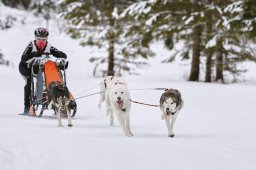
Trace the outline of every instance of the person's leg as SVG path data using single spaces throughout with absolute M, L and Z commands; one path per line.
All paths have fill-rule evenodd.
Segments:
M 28 114 L 30 106 L 30 102 L 31 88 L 31 76 L 30 69 L 26 68 L 27 67 L 21 64 L 19 66 L 19 70 L 21 74 L 25 80 L 26 84 L 25 82 L 24 91 L 24 114 Z

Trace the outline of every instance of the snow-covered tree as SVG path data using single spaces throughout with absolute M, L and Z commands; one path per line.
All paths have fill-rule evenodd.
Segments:
M 2 53 L 1 52 L 0 50 L 0 65 L 4 65 L 9 66 L 11 64 L 9 60 L 4 59 L 4 57 Z
M 212 10 L 213 18 L 213 23 L 216 28 L 213 33 L 214 33 L 206 42 L 204 46 L 206 50 L 211 50 L 215 51 L 216 58 L 215 62 L 216 66 L 216 75 L 215 80 L 224 82 L 224 74 L 231 73 L 233 76 L 235 81 L 237 76 L 246 71 L 246 69 L 240 69 L 239 66 L 240 63 L 247 60 L 255 61 L 255 52 L 256 52 L 252 46 L 252 39 L 250 35 L 254 32 L 253 26 L 255 23 L 254 19 L 249 20 L 244 18 L 244 14 L 246 13 L 245 3 L 246 1 L 223 1 L 216 4 L 213 3 L 210 7 L 208 4 L 208 10 Z M 250 5 L 255 5 L 255 3 L 250 3 Z
M 174 58 L 178 56 L 184 58 L 188 58 L 191 53 L 192 55 L 191 73 L 189 79 L 193 81 L 197 81 L 199 76 L 200 50 L 201 50 L 200 45 L 201 41 L 200 39 L 202 30 L 200 20 L 201 18 L 200 13 L 203 9 L 202 2 L 182 0 L 178 1 L 158 0 L 149 0 L 136 3 L 129 7 L 122 15 L 129 15 L 137 19 L 145 27 L 144 29 L 148 34 L 151 40 L 163 40 L 168 48 L 174 51 L 170 57 L 165 60 L 166 62 L 170 62 L 174 60 Z M 176 48 L 177 42 L 183 42 L 184 48 L 182 49 Z
M 68 33 L 74 38 L 80 39 L 81 45 L 86 46 L 86 45 L 95 46 L 102 50 L 107 51 L 101 56 L 90 56 L 90 61 L 94 62 L 97 66 L 101 64 L 107 63 L 107 69 L 102 70 L 101 76 L 110 75 L 116 75 L 120 74 L 124 71 L 129 73 L 133 73 L 132 65 L 139 66 L 144 65 L 144 63 L 134 61 L 135 58 L 142 57 L 146 58 L 153 55 L 148 46 L 144 46 L 142 40 L 138 36 L 134 34 L 130 34 L 126 30 L 135 23 L 127 18 L 120 17 L 120 15 L 127 6 L 132 3 L 132 1 L 114 0 L 98 0 L 94 1 L 90 0 L 66 0 L 65 3 L 67 6 L 67 10 L 63 14 L 64 18 L 68 21 L 69 26 Z
M 31 1 L 32 0 L 2 0 L 3 4 L 7 5 L 7 6 L 23 9 L 28 9 L 30 5 Z
M 256 2 L 252 0 L 241 1 L 229 0 L 225 1 L 219 0 L 205 0 L 201 1 L 189 0 L 181 0 L 177 1 L 165 0 L 149 0 L 138 2 L 132 5 L 125 11 L 124 15 L 129 15 L 137 19 L 144 27 L 143 29 L 150 33 L 150 37 L 152 40 L 156 39 L 164 40 L 166 45 L 172 51 L 172 55 L 164 61 L 170 62 L 173 61 L 175 57 L 192 58 L 189 80 L 198 82 L 200 70 L 202 71 L 206 70 L 205 77 L 205 81 L 210 82 L 215 76 L 215 81 L 220 81 L 224 82 L 224 73 L 231 73 L 231 75 L 238 75 L 245 70 L 243 69 L 239 69 L 238 65 L 241 61 L 248 60 L 255 60 L 253 48 L 243 43 L 251 39 L 247 35 L 251 32 L 255 25 L 255 17 L 251 17 L 251 19 L 247 20 L 243 17 L 244 9 L 244 4 L 248 3 L 252 12 L 254 10 L 253 6 Z M 184 45 L 182 49 L 175 46 L 180 46 L 181 41 Z M 206 67 L 201 64 L 206 62 Z M 215 74 L 211 71 L 215 68 Z

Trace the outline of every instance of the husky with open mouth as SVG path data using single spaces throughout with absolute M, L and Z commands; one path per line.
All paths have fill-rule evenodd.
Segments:
M 170 137 L 174 137 L 173 128 L 177 116 L 182 108 L 184 104 L 184 102 L 181 96 L 181 93 L 176 89 L 168 89 L 161 95 L 160 102 L 160 109 L 162 113 L 161 119 L 165 119 L 165 120 L 168 131 L 168 136 Z

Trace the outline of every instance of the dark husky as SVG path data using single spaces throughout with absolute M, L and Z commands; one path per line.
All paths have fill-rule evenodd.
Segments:
M 68 126 L 72 126 L 71 119 L 71 111 L 69 107 L 70 100 L 69 91 L 67 87 L 63 84 L 59 82 L 55 81 L 54 81 L 49 84 L 48 95 L 48 100 L 49 106 L 47 107 L 51 108 L 52 107 L 57 115 L 58 122 L 58 126 L 60 127 L 62 126 L 61 117 L 61 113 L 66 113 L 68 118 Z
M 173 128 L 175 121 L 179 112 L 182 108 L 184 104 L 184 102 L 181 96 L 181 93 L 176 89 L 168 89 L 161 95 L 160 102 L 160 108 L 162 112 L 162 119 L 165 119 L 166 124 L 168 131 L 168 136 L 170 137 L 174 137 Z

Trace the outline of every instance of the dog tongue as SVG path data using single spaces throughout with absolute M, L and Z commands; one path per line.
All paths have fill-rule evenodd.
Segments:
M 122 110 L 123 107 L 123 101 L 119 100 L 117 101 L 116 101 L 118 105 Z
M 168 116 L 171 115 L 171 111 L 166 111 L 166 115 Z

